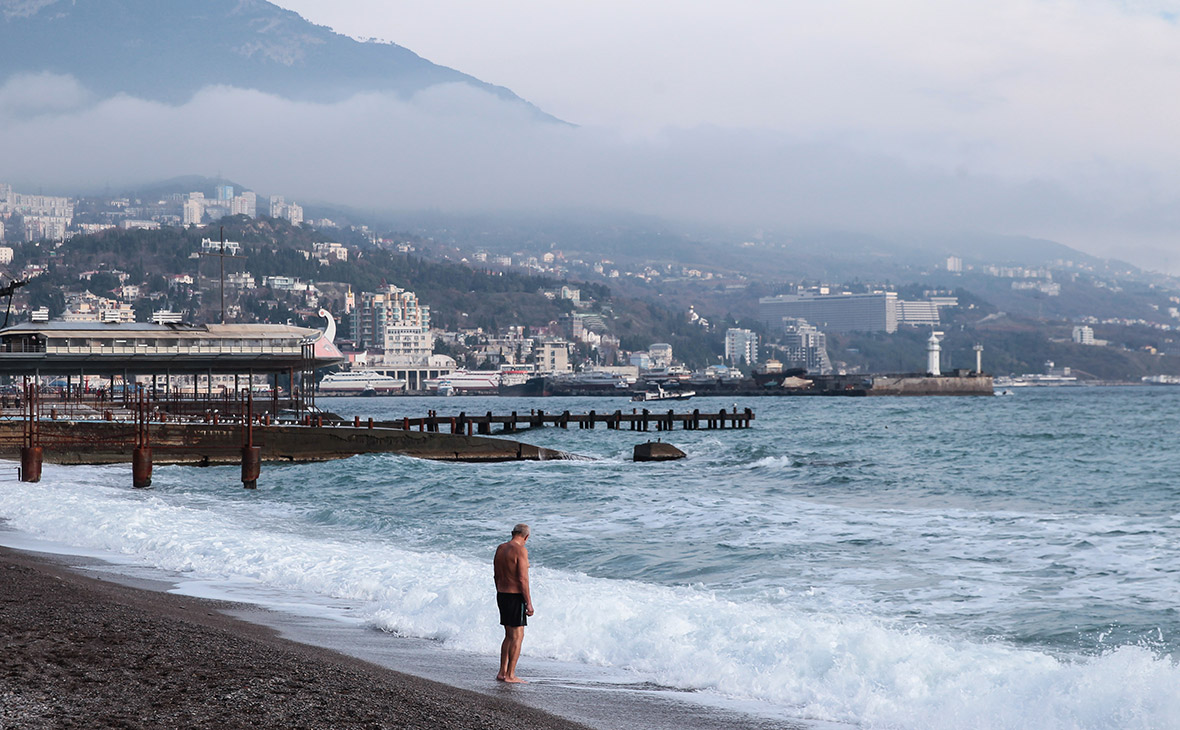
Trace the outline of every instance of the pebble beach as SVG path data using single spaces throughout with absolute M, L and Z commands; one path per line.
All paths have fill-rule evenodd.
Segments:
M 5 658 L 0 680 L 0 728 L 407 728 L 436 729 L 457 728 L 573 730 L 584 726 L 509 701 L 450 687 L 386 669 L 336 652 L 281 639 L 270 629 L 225 615 L 228 604 L 137 588 L 86 576 L 41 555 L 0 548 L 0 650 Z

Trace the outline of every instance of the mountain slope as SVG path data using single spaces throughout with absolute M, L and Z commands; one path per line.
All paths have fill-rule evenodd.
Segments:
M 143 98 L 176 103 L 186 101 L 195 91 L 213 84 L 260 90 L 292 99 L 334 101 L 365 91 L 384 91 L 408 95 L 437 84 L 460 83 L 483 89 L 501 98 L 526 104 L 510 91 L 425 60 L 405 48 L 390 43 L 362 43 L 312 23 L 264 0 L 0 0 L 0 47 L 5 48 L 0 65 L 0 81 L 15 74 L 48 72 L 74 76 L 91 91 L 105 97 L 122 92 Z

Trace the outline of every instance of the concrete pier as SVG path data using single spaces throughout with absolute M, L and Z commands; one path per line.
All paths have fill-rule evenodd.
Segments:
M 584 458 L 507 439 L 381 427 L 357 427 L 350 424 L 332 425 L 253 425 L 253 445 L 259 448 L 260 461 L 292 463 L 324 461 L 368 453 L 394 453 L 439 461 L 487 462 Z M 39 447 L 46 462 L 60 464 L 104 464 L 132 462 L 138 434 L 134 424 L 100 420 L 90 421 L 47 420 L 39 423 Z M 243 462 L 242 425 L 228 424 L 164 422 L 148 424 L 153 464 L 238 465 Z M 23 423 L 19 421 L 0 421 L 0 458 L 20 459 Z M 257 475 L 244 473 L 244 482 Z

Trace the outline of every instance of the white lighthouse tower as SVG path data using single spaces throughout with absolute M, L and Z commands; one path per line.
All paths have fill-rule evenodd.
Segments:
M 933 331 L 927 341 L 928 365 L 927 371 L 929 375 L 936 376 L 941 375 L 940 364 L 940 351 L 941 353 L 940 338 L 944 333 L 937 331 Z

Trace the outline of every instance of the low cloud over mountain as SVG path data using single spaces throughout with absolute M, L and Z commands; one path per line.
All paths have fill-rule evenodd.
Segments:
M 7 44 L 25 23 L 51 34 L 55 23 L 77 43 L 94 47 L 56 60 L 52 48 L 20 55 L 23 61 L 0 64 L 0 135 L 6 142 L 0 179 L 34 190 L 120 189 L 181 174 L 221 175 L 288 198 L 391 209 L 436 209 L 461 211 L 585 209 L 634 211 L 686 220 L 786 229 L 831 229 L 888 232 L 983 231 L 1047 236 L 1100 253 L 1134 229 L 1148 242 L 1173 224 L 1170 208 L 1140 211 L 1133 200 L 1089 199 L 1053 183 L 1020 183 L 914 165 L 833 142 L 818 143 L 775 132 L 700 127 L 634 135 L 558 122 L 508 91 L 423 60 L 399 47 L 348 40 L 260 0 L 218 0 L 194 5 L 156 0 L 77 0 L 73 3 L 0 0 L 0 43 Z M 202 30 L 176 50 L 165 47 L 178 13 Z M 350 62 L 387 51 L 382 68 L 345 82 Z M 1139 262 L 1168 267 L 1145 248 Z M 106 54 L 115 60 L 108 66 L 86 66 Z M 119 36 L 104 39 L 102 30 L 122 26 Z M 178 64 L 193 72 L 164 78 Z M 341 59 L 323 49 L 338 43 Z M 105 24 L 86 35 L 85 23 Z

